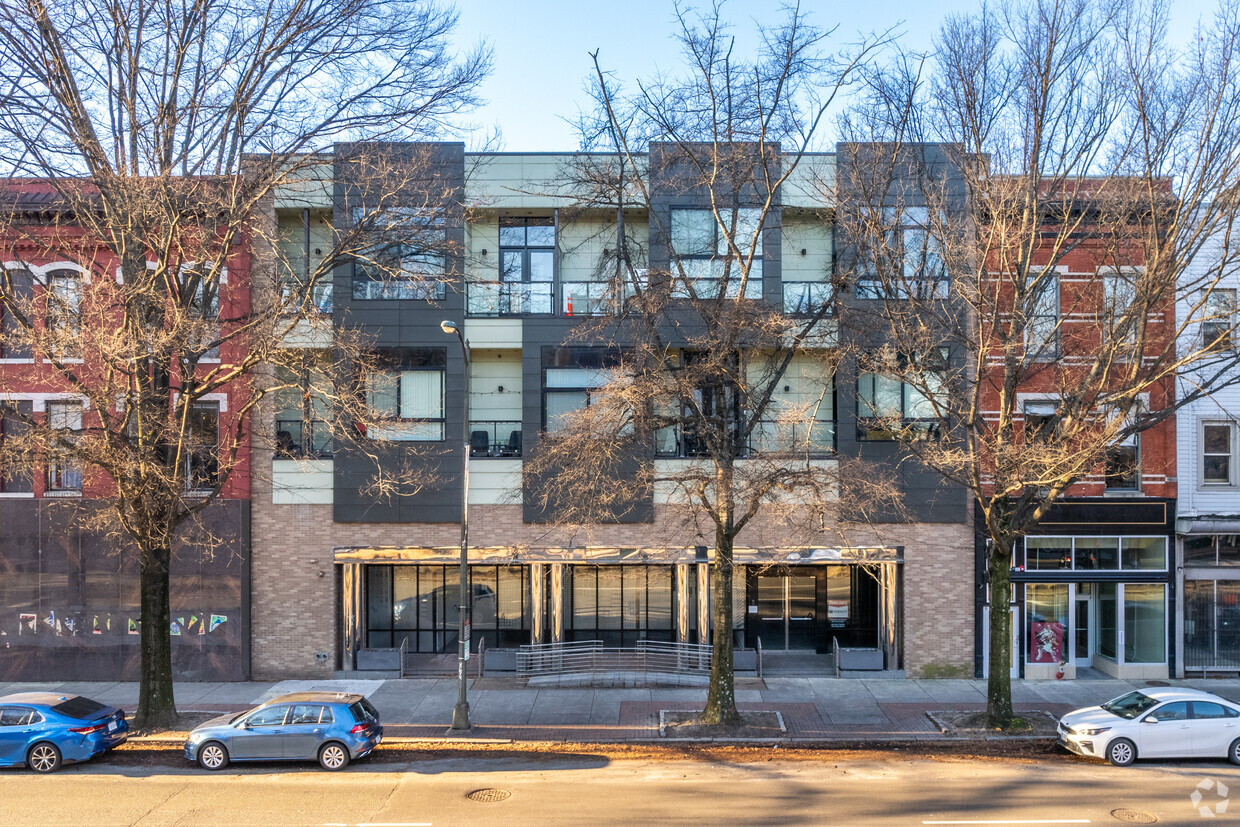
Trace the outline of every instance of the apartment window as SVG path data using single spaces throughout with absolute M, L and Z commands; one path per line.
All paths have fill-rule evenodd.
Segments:
M 857 398 L 858 439 L 869 441 L 889 441 L 901 438 L 925 439 L 936 438 L 940 435 L 941 421 L 936 412 L 936 401 L 942 404 L 944 391 L 942 372 L 947 368 L 948 348 L 938 348 L 924 355 L 900 355 L 897 367 L 916 373 L 920 383 L 925 386 L 925 392 L 912 383 L 904 381 L 899 376 L 878 372 L 861 372 L 858 377 Z
M 738 297 L 742 278 L 742 262 L 749 262 L 751 251 L 753 258 L 745 288 L 745 298 L 758 299 L 762 298 L 762 266 L 763 244 L 761 231 L 762 210 L 754 208 L 723 209 L 719 214 L 728 232 L 722 229 L 712 210 L 673 208 L 670 214 L 671 256 L 683 271 L 683 280 L 678 279 L 674 292 L 679 295 L 688 296 L 690 285 L 699 296 L 717 296 L 726 275 L 728 297 Z M 738 250 L 739 260 L 732 255 L 729 236 Z
M 369 231 L 374 241 L 353 253 L 353 279 L 352 292 L 354 300 L 442 300 L 446 297 L 447 237 L 442 218 L 414 208 L 392 208 L 368 215 L 362 207 L 353 211 L 354 223 Z
M 330 358 L 329 354 L 306 355 L 301 365 L 292 368 L 281 366 L 277 372 L 275 431 L 277 458 L 307 458 L 314 459 L 331 457 L 334 453 L 330 380 L 324 362 Z
M 184 472 L 187 490 L 196 491 L 214 489 L 219 483 L 219 431 L 220 407 L 218 401 L 200 401 L 193 402 L 188 413 L 184 438 L 184 451 L 185 461 Z
M 81 275 L 75 271 L 61 270 L 50 273 L 47 278 L 47 330 L 50 340 L 49 351 L 59 358 L 80 358 L 81 304 Z
M 618 352 L 600 348 L 573 347 L 559 348 L 543 348 L 543 428 L 550 434 L 564 429 L 571 413 L 589 406 L 594 391 L 614 380 L 614 370 L 620 361 Z
M 554 297 L 556 230 L 553 218 L 504 218 L 500 220 L 499 234 L 500 260 L 499 314 L 548 314 L 553 311 Z
M 1047 271 L 1029 288 L 1035 292 L 1026 307 L 1025 348 L 1027 358 L 1038 360 L 1047 360 L 1057 358 L 1059 350 L 1059 339 L 1060 295 L 1058 274 Z
M 948 291 L 948 274 L 941 241 L 931 229 L 929 210 L 923 207 L 913 207 L 900 210 L 888 209 L 883 212 L 884 226 L 889 228 L 868 246 L 860 276 L 855 285 L 857 297 L 862 299 L 893 300 L 946 298 Z
M 211 359 L 219 359 L 219 349 L 218 340 L 220 333 L 218 321 L 220 309 L 219 290 L 219 282 L 200 274 L 188 275 L 187 280 L 196 285 L 188 310 L 191 324 L 201 327 L 194 332 L 198 345 L 203 348 L 202 358 Z
M 678 370 L 699 373 L 694 380 L 681 379 L 683 389 L 692 381 L 695 385 L 689 397 L 661 412 L 678 424 L 659 429 L 656 433 L 656 455 L 672 457 L 707 456 L 726 449 L 725 441 L 730 438 L 734 451 L 740 453 L 746 448 L 740 444 L 741 414 L 741 400 L 735 384 L 731 379 L 738 367 L 736 361 L 720 364 L 708 354 L 682 351 L 672 357 L 679 362 Z
M 48 450 L 46 488 L 51 492 L 80 492 L 82 487 L 82 474 L 80 466 L 74 454 L 72 445 L 82 427 L 82 417 L 83 407 L 81 402 L 48 401 L 47 406 L 47 423 L 52 439 Z
M 11 359 L 30 359 L 32 355 L 29 339 L 29 334 L 19 316 L 30 313 L 35 282 L 28 270 L 18 269 L 5 271 L 0 269 L 3 274 L 3 279 L 0 283 L 0 292 L 16 306 L 12 307 L 0 305 L 0 357 Z
M 1057 433 L 1059 422 L 1058 402 L 1053 401 L 1026 401 L 1023 406 L 1024 420 L 1024 438 L 1027 443 L 1043 443 L 1051 441 Z
M 0 491 L 7 493 L 29 494 L 33 492 L 33 465 L 27 439 L 29 432 L 28 422 L 32 411 L 32 404 L 29 400 L 0 403 Z
M 1201 324 L 1203 347 L 1211 351 L 1230 350 L 1234 347 L 1233 335 L 1238 292 L 1234 289 L 1214 289 L 1209 292 L 1204 303 L 1205 317 Z
M 1234 485 L 1236 482 L 1234 474 L 1235 462 L 1235 428 L 1232 422 L 1206 422 L 1201 425 L 1202 463 L 1202 472 L 1201 477 L 1203 485 Z
M 1107 490 L 1138 490 L 1140 480 L 1140 445 L 1139 434 L 1133 433 L 1119 442 L 1108 447 L 1105 456 L 1105 482 Z
M 1140 327 L 1144 322 L 1144 317 L 1134 317 L 1133 307 L 1136 300 L 1136 274 L 1128 272 L 1112 272 L 1104 274 L 1102 281 L 1104 294 L 1104 338 L 1109 341 L 1114 341 L 1130 348 L 1135 345 Z
M 446 350 L 441 348 L 405 349 L 389 354 L 395 363 L 391 367 L 369 372 L 364 381 L 366 399 L 373 421 L 365 430 L 371 439 L 394 441 L 440 441 L 445 438 L 444 393 Z

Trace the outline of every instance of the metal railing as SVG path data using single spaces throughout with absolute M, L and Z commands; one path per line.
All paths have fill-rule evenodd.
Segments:
M 522 457 L 522 422 L 518 420 L 510 421 L 506 420 L 484 421 L 471 420 L 469 425 L 470 429 L 470 454 L 471 458 L 490 457 Z
M 790 315 L 811 315 L 817 312 L 821 306 L 829 304 L 834 300 L 834 286 L 829 282 L 818 281 L 810 282 L 786 282 L 782 284 L 783 291 L 784 313 Z
M 554 313 L 554 302 L 555 284 L 551 282 L 467 282 L 466 287 L 466 316 L 497 316 L 530 314 L 549 315 Z
M 632 648 L 608 647 L 597 641 L 522 645 L 517 653 L 517 675 L 528 679 L 546 677 L 588 679 L 632 679 L 649 682 L 652 676 L 677 679 L 673 682 L 707 682 L 710 673 L 712 650 L 711 645 L 655 641 L 640 641 Z

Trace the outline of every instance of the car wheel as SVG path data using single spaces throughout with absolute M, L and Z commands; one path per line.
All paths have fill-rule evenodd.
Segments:
M 1238 738 L 1230 744 L 1228 751 L 1228 759 L 1233 763 L 1240 764 L 1240 738 Z
M 205 769 L 212 771 L 222 770 L 229 764 L 229 755 L 223 744 L 217 741 L 209 741 L 200 747 L 197 758 L 199 765 Z
M 326 770 L 333 771 L 342 769 L 348 765 L 350 758 L 348 749 L 343 745 L 337 742 L 331 742 L 323 746 L 318 753 L 318 760 L 321 767 Z
M 1132 764 L 1137 755 L 1135 745 L 1127 739 L 1120 738 L 1112 741 L 1108 746 L 1106 752 L 1106 758 L 1112 765 L 1119 766 L 1126 766 Z
M 47 742 L 41 742 L 36 744 L 29 750 L 26 762 L 29 768 L 38 773 L 49 773 L 58 769 L 61 765 L 62 760 L 61 753 L 55 745 Z

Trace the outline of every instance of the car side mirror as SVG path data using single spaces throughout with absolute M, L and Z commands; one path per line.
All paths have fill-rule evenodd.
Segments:
M 1151 724 L 1155 724 L 1159 723 L 1159 719 L 1153 716 L 1149 716 L 1143 719 L 1143 723 Z

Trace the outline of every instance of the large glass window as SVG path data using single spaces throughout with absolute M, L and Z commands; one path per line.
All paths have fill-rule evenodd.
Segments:
M 499 226 L 500 259 L 499 314 L 548 314 L 553 311 L 555 264 L 556 232 L 553 218 L 502 218 Z
M 602 348 L 575 347 L 544 347 L 541 355 L 543 367 L 543 425 L 546 432 L 553 433 L 564 428 L 571 413 L 591 405 L 592 391 L 611 382 L 620 359 L 619 351 Z M 631 428 L 631 423 L 617 423 L 620 434 Z
M 457 644 L 459 584 L 456 565 L 366 565 L 367 645 L 376 648 L 398 648 L 404 643 L 410 652 L 452 652 Z M 527 569 L 518 566 L 504 567 L 478 565 L 469 567 L 472 645 L 476 648 L 484 640 L 488 648 L 518 646 L 529 642 L 529 594 Z
M 0 491 L 7 493 L 31 493 L 33 489 L 31 450 L 28 440 L 29 432 L 29 421 L 32 411 L 32 401 L 7 401 L 0 403 Z
M 1098 583 L 1098 615 L 1096 645 L 1096 650 L 1099 655 L 1115 660 L 1118 656 L 1118 583 Z
M 1166 661 L 1166 615 L 1165 584 L 1124 584 L 1124 655 L 1126 663 L 1161 663 Z
M 1240 667 L 1240 581 L 1186 580 L 1184 584 L 1184 666 L 1189 669 L 1223 669 L 1234 670 Z
M 440 348 L 406 349 L 388 354 L 392 367 L 367 374 L 364 387 L 368 408 L 374 421 L 367 426 L 367 435 L 373 439 L 396 441 L 435 441 L 444 439 L 444 391 L 446 351 Z
M 640 565 L 618 566 L 565 565 L 565 636 L 567 640 L 600 640 L 611 646 L 633 646 L 638 640 L 655 640 L 668 641 L 672 639 L 673 591 L 673 567 Z
M 1026 537 L 1026 567 L 1032 570 L 1044 569 L 1113 570 L 1121 569 L 1167 570 L 1167 537 L 1044 537 Z
M 940 436 L 941 420 L 936 414 L 936 402 L 942 410 L 945 391 L 941 375 L 947 366 L 948 348 L 937 348 L 925 354 L 914 356 L 900 355 L 900 368 L 916 374 L 919 383 L 927 387 L 921 388 L 896 376 L 877 372 L 863 372 L 858 375 L 857 405 L 858 440 L 889 441 L 901 438 L 922 439 L 936 439 Z
M 277 458 L 325 458 L 334 455 L 334 443 L 332 428 L 331 382 L 325 362 L 331 355 L 326 352 L 305 351 L 305 355 L 300 364 L 290 367 L 281 366 L 277 371 L 275 430 Z
M 867 246 L 860 275 L 855 284 L 856 296 L 862 299 L 892 300 L 945 298 L 948 294 L 949 278 L 941 241 L 930 224 L 930 213 L 925 207 L 907 207 L 901 210 L 885 210 L 884 223 L 889 228 Z
M 1068 584 L 1028 584 L 1026 590 L 1027 629 L 1029 629 L 1027 662 L 1033 664 L 1056 664 L 1066 660 L 1065 644 L 1068 625 Z
M 762 214 L 761 209 L 743 208 L 721 211 L 718 221 L 712 210 L 675 208 L 670 213 L 671 233 L 671 256 L 683 272 L 683 280 L 676 284 L 676 292 L 686 295 L 690 286 L 700 295 L 709 291 L 709 295 L 717 295 L 726 277 L 727 295 L 733 297 L 739 295 L 743 265 L 753 255 L 744 298 L 761 298 L 763 241 L 759 230 Z M 732 252 L 729 237 L 735 245 L 739 258 Z M 724 221 L 724 228 L 720 228 L 720 220 Z
M 445 282 L 447 265 L 448 242 L 442 217 L 417 208 L 391 208 L 374 212 L 359 208 L 353 211 L 353 221 L 371 234 L 373 242 L 353 253 L 353 274 L 352 295 L 355 300 L 399 299 L 442 300 L 446 294 Z
M 731 379 L 738 367 L 735 362 L 723 367 L 703 354 L 681 351 L 676 357 L 684 371 L 692 371 L 693 381 L 697 386 L 692 392 L 691 397 L 665 407 L 657 413 L 674 420 L 676 424 L 660 428 L 655 434 L 656 456 L 669 457 L 709 456 L 713 451 L 724 450 L 724 441 L 730 438 L 738 453 L 743 446 L 738 445 L 741 419 L 741 400 L 735 384 Z

